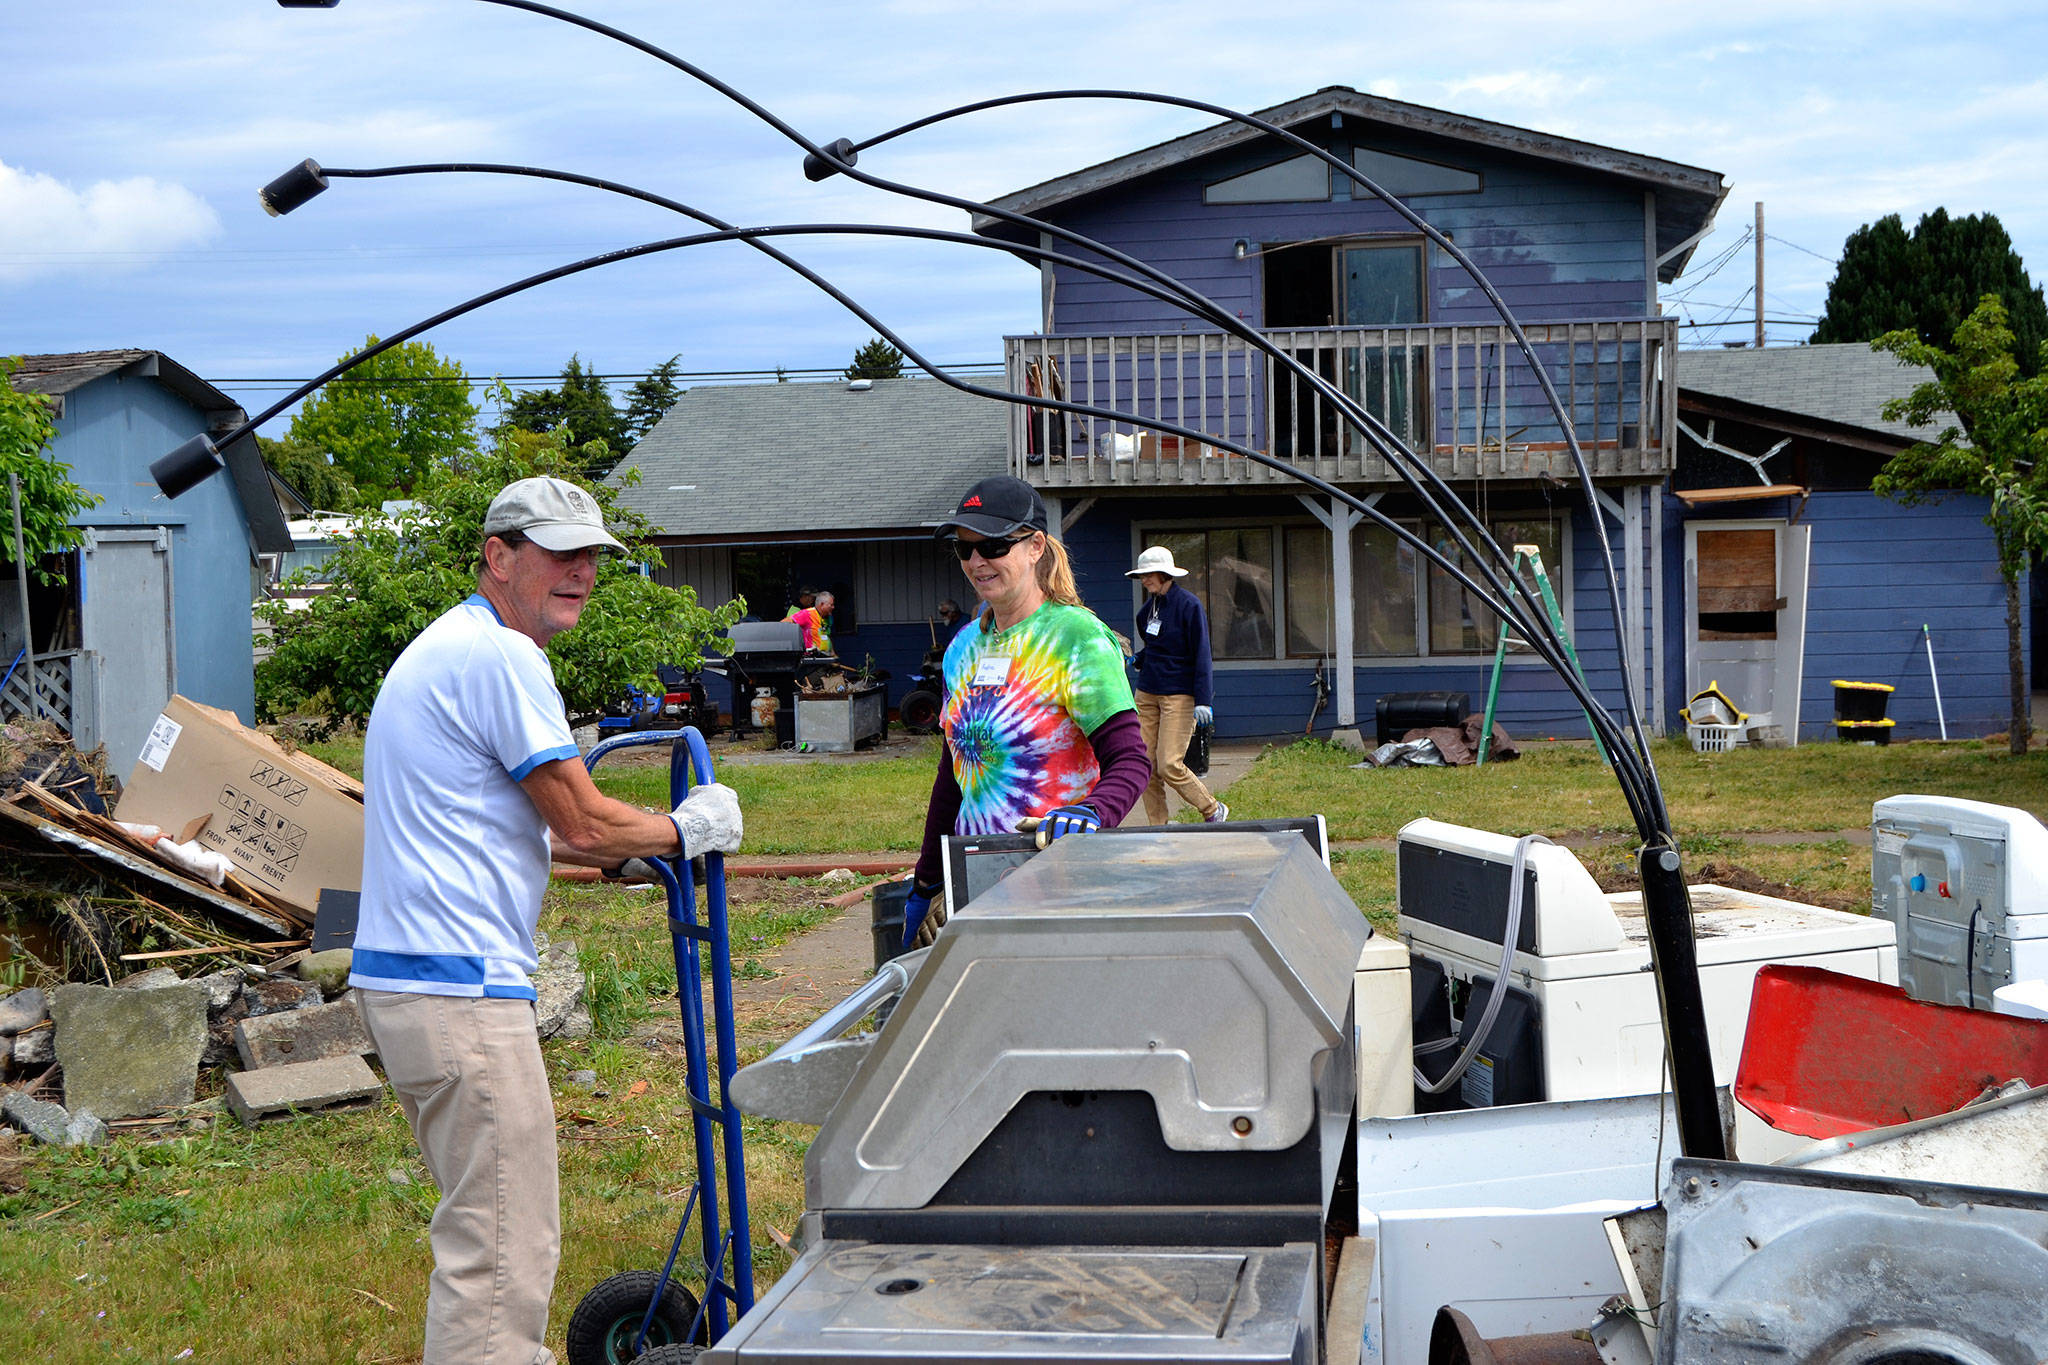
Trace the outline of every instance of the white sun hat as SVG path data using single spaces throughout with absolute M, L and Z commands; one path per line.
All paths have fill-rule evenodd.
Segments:
M 1153 573 L 1162 573 L 1177 579 L 1186 575 L 1189 571 L 1176 565 L 1171 550 L 1157 545 L 1145 548 L 1141 553 L 1134 568 L 1126 572 L 1126 577 L 1137 577 Z

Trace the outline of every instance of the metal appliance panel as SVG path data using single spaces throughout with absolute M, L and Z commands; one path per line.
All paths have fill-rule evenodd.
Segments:
M 1305 1243 L 1276 1248 L 1191 1248 L 1185 1249 L 895 1245 L 826 1240 L 806 1251 L 762 1305 L 700 1359 L 704 1365 L 833 1365 L 838 1362 L 915 1360 L 925 1365 L 978 1361 L 1199 1361 L 1227 1365 L 1261 1365 L 1315 1358 L 1314 1328 L 1319 1249 Z
M 1045 1091 L 1144 1091 L 1153 1096 L 1165 1145 L 1180 1152 L 1280 1151 L 1299 1143 L 1318 1119 L 1317 1058 L 1339 1052 L 1348 1073 L 1353 969 L 1370 930 L 1332 875 L 1297 834 L 1217 834 L 1191 840 L 1166 833 L 1060 841 L 962 911 L 942 933 L 807 1156 L 807 1206 L 814 1209 L 923 1208 L 1026 1094 Z

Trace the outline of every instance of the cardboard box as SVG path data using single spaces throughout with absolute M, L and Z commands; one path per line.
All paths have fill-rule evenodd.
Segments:
M 360 891 L 364 824 L 359 783 L 307 754 L 289 754 L 270 737 L 242 726 L 234 715 L 174 695 L 154 725 L 114 813 L 120 821 L 153 825 L 179 835 L 206 817 L 195 838 L 232 859 L 238 876 L 277 900 L 314 915 L 322 888 Z
M 1176 459 L 1184 454 L 1188 458 L 1217 458 L 1232 455 L 1233 452 L 1222 451 L 1207 442 L 1184 442 L 1181 437 L 1146 430 L 1139 433 L 1138 459 Z

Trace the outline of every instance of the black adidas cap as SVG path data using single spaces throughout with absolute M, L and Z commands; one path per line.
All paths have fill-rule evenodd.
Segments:
M 985 536 L 1009 536 L 1021 530 L 1047 531 L 1047 510 L 1039 494 L 1023 480 L 1010 476 L 992 476 L 975 483 L 962 498 L 953 518 L 941 523 L 935 534 L 943 537 L 963 528 Z

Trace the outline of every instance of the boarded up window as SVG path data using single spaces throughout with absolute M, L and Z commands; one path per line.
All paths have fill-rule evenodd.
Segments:
M 1778 611 L 1784 604 L 1777 586 L 1777 536 L 1775 530 L 1767 529 L 1699 530 L 1696 540 L 1698 638 L 1705 640 L 1775 640 Z

